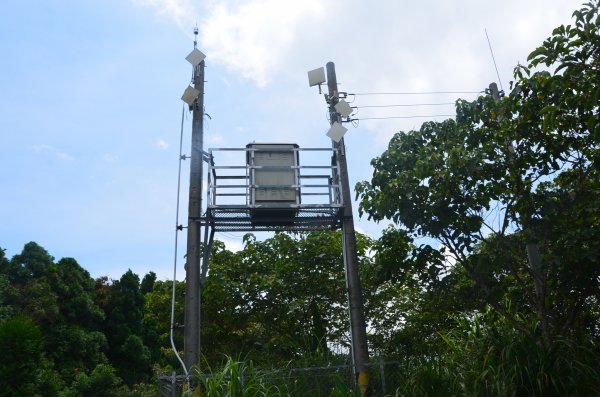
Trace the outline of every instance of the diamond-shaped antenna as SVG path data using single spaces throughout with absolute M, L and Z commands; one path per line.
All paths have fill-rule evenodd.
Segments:
M 194 67 L 199 65 L 206 57 L 206 55 L 196 48 L 194 48 L 186 58 L 187 61 L 191 63 Z
M 329 137 L 336 142 L 338 142 L 342 139 L 344 135 L 348 130 L 348 129 L 343 126 L 339 123 L 335 121 L 326 134 Z
M 352 114 L 353 110 L 353 108 L 343 99 L 342 99 L 334 106 L 336 110 L 343 118 L 347 118 L 348 117 Z
M 196 99 L 200 94 L 200 91 L 191 86 L 188 86 L 184 92 L 181 98 L 181 99 L 191 107 Z

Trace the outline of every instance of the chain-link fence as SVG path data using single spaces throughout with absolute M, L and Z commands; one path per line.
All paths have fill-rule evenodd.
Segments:
M 352 366 L 348 365 L 301 368 L 288 368 L 277 370 L 267 370 L 245 371 L 239 373 L 237 381 L 242 386 L 253 384 L 255 388 L 258 381 L 265 390 L 270 390 L 273 396 L 314 397 L 351 396 L 354 385 Z M 380 397 L 395 396 L 400 380 L 400 363 L 396 361 L 387 361 L 379 360 L 371 363 L 369 374 L 370 378 L 368 397 Z M 187 387 L 187 379 L 182 375 L 162 373 L 158 375 L 158 394 L 162 397 L 179 397 Z M 204 388 L 206 384 L 218 377 L 220 382 L 225 383 L 232 381 L 227 374 L 201 374 L 191 377 L 190 382 L 192 389 L 197 387 Z

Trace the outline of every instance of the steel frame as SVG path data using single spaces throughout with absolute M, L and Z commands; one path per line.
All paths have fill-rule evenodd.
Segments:
M 269 151 L 280 152 L 282 149 L 248 148 L 213 148 L 207 153 L 208 171 L 207 196 L 207 207 L 205 216 L 201 218 L 201 224 L 217 232 L 224 231 L 293 231 L 332 230 L 340 228 L 343 203 L 339 178 L 339 168 L 337 148 L 289 148 L 299 155 L 331 153 L 331 164 L 317 164 L 290 166 L 262 166 L 250 165 L 246 160 L 245 164 L 219 165 L 215 163 L 215 155 L 245 152 L 244 159 L 253 151 Z M 250 193 L 252 189 L 263 188 L 282 188 L 282 187 L 300 190 L 299 199 L 294 203 L 268 203 L 254 204 L 250 202 Z M 253 171 L 258 170 L 294 170 L 300 183 L 291 185 L 264 185 L 252 184 L 250 176 Z M 319 174 L 311 174 L 316 171 L 325 171 Z

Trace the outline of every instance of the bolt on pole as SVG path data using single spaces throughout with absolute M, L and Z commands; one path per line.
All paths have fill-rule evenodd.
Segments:
M 339 157 L 339 173 L 343 203 L 343 217 L 342 226 L 343 252 L 349 307 L 350 324 L 353 364 L 357 385 L 360 389 L 361 395 L 365 394 L 369 384 L 368 372 L 369 368 L 369 359 L 362 289 L 359 276 L 358 259 L 350 189 L 344 141 L 343 137 L 339 142 L 332 141 Z M 339 100 L 339 95 L 337 87 L 337 80 L 334 62 L 328 62 L 326 65 L 329 100 L 330 123 L 341 122 L 341 117 L 335 108 Z

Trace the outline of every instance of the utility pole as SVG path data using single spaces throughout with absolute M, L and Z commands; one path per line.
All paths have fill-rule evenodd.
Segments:
M 531 215 L 527 216 L 520 212 L 522 220 L 522 228 L 529 240 L 526 244 L 526 251 L 528 262 L 530 266 L 534 283 L 534 287 L 536 296 L 536 304 L 541 323 L 542 335 L 546 344 L 550 343 L 551 337 L 548 327 L 548 315 L 545 300 L 546 277 L 542 270 L 541 255 L 538 242 L 529 234 L 531 226 Z M 486 92 L 496 101 L 500 100 L 504 95 L 504 91 L 499 91 L 496 83 L 492 82 Z M 513 162 L 516 149 L 511 141 L 507 139 L 508 158 L 511 163 Z M 518 190 L 523 189 L 522 182 L 517 174 L 516 179 Z M 501 116 L 497 117 L 501 120 Z
M 356 382 L 362 396 L 366 393 L 369 383 L 369 360 L 362 290 L 359 275 L 357 250 L 350 189 L 344 140 L 342 137 L 339 142 L 332 141 L 334 147 L 337 151 L 339 166 L 339 175 L 342 193 L 343 205 L 342 237 L 343 241 L 343 253 L 349 309 L 352 351 L 352 359 Z M 335 107 L 339 100 L 339 95 L 334 63 L 329 61 L 326 65 L 329 96 L 329 103 L 330 123 L 341 122 L 341 117 Z
M 203 165 L 203 156 L 204 76 L 205 61 L 203 59 L 194 69 L 194 75 L 193 80 L 194 88 L 200 92 L 196 100 L 191 107 L 193 112 L 191 148 L 191 157 L 188 216 L 186 270 L 185 310 L 184 325 L 184 361 L 188 370 L 198 363 L 200 352 L 200 260 L 201 256 L 200 247 L 202 199 Z

